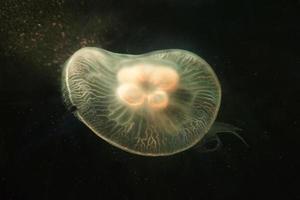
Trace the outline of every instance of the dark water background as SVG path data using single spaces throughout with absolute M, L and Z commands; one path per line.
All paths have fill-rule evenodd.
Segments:
M 235 0 L 231 1 L 205 0 L 181 1 L 177 0 L 147 1 L 140 0 L 126 1 L 105 1 L 85 0 L 79 1 L 3 0 L 0 4 L 0 117 L 0 200 L 19 199 L 25 200 L 40 199 L 106 199 L 110 198 L 127 199 L 265 199 L 277 198 L 286 199 L 300 199 L 299 160 L 300 133 L 299 128 L 299 81 L 300 77 L 299 30 L 300 0 L 265 1 Z M 222 135 L 223 148 L 213 153 L 200 153 L 193 149 L 172 156 L 153 158 L 137 156 L 122 151 L 101 140 L 70 114 L 65 109 L 60 96 L 60 83 L 61 65 L 73 52 L 84 46 L 100 46 L 111 51 L 135 54 L 166 48 L 180 48 L 195 52 L 211 64 L 219 78 L 223 89 L 223 98 L 218 120 L 235 125 L 243 129 L 241 134 L 250 145 L 248 149 L 236 138 L 229 135 Z

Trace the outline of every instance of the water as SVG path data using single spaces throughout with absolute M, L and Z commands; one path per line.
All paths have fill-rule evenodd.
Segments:
M 297 185 L 293 183 L 298 177 L 299 117 L 297 106 L 299 102 L 299 71 L 298 67 L 300 58 L 295 49 L 299 46 L 299 29 L 297 23 L 299 5 L 298 1 L 207 1 L 133 1 L 129 3 L 113 1 L 108 2 L 84 1 L 75 2 L 55 0 L 42 3 L 38 0 L 30 1 L 15 1 L 0 2 L 1 29 L 0 60 L 0 108 L 1 112 L 0 135 L 0 199 L 87 199 L 91 198 L 148 199 L 226 199 L 235 197 L 249 199 L 280 197 L 286 199 L 298 199 L 300 195 Z M 238 139 L 229 135 L 220 136 L 224 145 L 217 152 L 201 153 L 194 149 L 168 157 L 153 158 L 138 156 L 124 152 L 108 144 L 100 139 L 68 112 L 62 102 L 60 89 L 61 65 L 74 51 L 84 46 L 98 46 L 116 52 L 136 54 L 160 49 L 173 48 L 185 49 L 197 53 L 210 63 L 220 80 L 223 92 L 221 108 L 217 120 L 235 125 L 244 130 L 240 133 L 251 147 L 247 149 Z

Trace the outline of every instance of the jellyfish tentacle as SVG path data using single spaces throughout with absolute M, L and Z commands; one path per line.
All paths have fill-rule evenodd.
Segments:
M 209 131 L 207 135 L 212 134 L 231 134 L 236 137 L 247 147 L 249 147 L 249 145 L 246 141 L 242 136 L 238 134 L 238 131 L 242 131 L 242 129 L 237 127 L 230 124 L 225 123 L 221 122 L 215 122 Z
M 201 143 L 198 144 L 194 146 L 194 150 L 195 149 L 199 152 L 205 153 L 214 152 L 218 150 L 222 147 L 223 144 L 219 136 L 217 135 L 216 135 L 209 138 L 207 138 L 207 137 L 202 140 Z M 214 145 L 210 145 L 214 142 L 216 143 Z
M 216 151 L 222 147 L 223 143 L 221 140 L 219 135 L 222 134 L 231 134 L 238 138 L 246 147 L 249 147 L 248 143 L 246 142 L 244 138 L 239 135 L 238 131 L 239 131 L 243 130 L 239 128 L 230 124 L 225 123 L 221 122 L 215 122 L 212 126 L 208 132 L 204 137 L 198 144 L 194 146 L 194 150 L 195 149 L 200 152 L 212 152 Z M 213 142 L 215 142 L 215 145 L 212 145 Z

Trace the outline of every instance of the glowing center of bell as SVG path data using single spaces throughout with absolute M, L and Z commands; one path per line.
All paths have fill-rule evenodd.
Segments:
M 169 67 L 161 66 L 148 65 L 144 64 L 131 67 L 124 67 L 118 71 L 117 77 L 119 84 L 117 91 L 117 95 L 121 101 L 129 106 L 137 108 L 144 106 L 151 110 L 161 109 L 166 108 L 169 104 L 169 93 L 170 93 L 176 90 L 179 78 L 177 72 L 173 69 Z

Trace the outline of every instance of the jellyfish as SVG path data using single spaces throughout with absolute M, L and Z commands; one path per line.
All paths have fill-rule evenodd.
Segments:
M 175 49 L 160 50 L 138 55 L 134 55 L 115 53 L 97 47 L 85 47 L 74 53 L 65 63 L 62 78 L 62 90 L 65 103 L 73 112 L 75 116 L 94 132 L 98 136 L 114 146 L 131 153 L 147 156 L 164 156 L 178 153 L 209 140 L 219 132 L 230 132 L 235 134 L 236 130 L 223 124 L 213 126 L 220 106 L 221 98 L 221 89 L 219 81 L 215 73 L 208 63 L 196 54 L 185 50 Z

